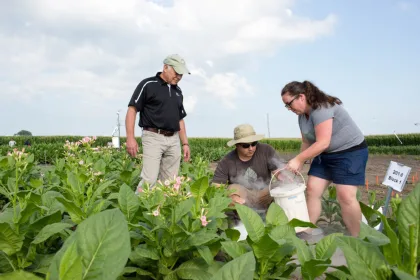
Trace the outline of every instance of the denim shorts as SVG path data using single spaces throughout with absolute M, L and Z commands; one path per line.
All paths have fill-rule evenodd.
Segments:
M 318 177 L 332 182 L 336 184 L 360 186 L 365 184 L 365 173 L 368 156 L 368 148 L 365 148 L 347 152 L 326 154 L 328 153 L 318 155 L 318 156 L 313 159 L 308 175 Z

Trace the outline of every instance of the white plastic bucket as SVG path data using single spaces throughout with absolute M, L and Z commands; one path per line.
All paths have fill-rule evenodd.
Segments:
M 310 222 L 306 201 L 305 193 L 306 187 L 304 179 L 300 173 L 304 183 L 297 183 L 293 182 L 281 185 L 273 189 L 270 188 L 270 194 L 274 199 L 275 203 L 279 205 L 284 211 L 290 222 L 294 218 L 298 219 L 302 221 Z M 297 233 L 309 229 L 306 227 L 296 227 L 295 230 Z M 271 181 L 270 186 L 271 188 Z
M 115 136 L 113 137 L 112 138 L 112 144 L 114 148 L 119 148 L 120 146 L 120 144 L 119 137 Z

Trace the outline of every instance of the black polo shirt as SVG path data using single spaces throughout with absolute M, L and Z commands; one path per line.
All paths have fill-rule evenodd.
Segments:
M 187 115 L 183 106 L 183 97 L 181 89 L 176 85 L 172 85 L 165 82 L 160 76 L 161 72 L 157 72 L 156 76 L 147 78 L 141 81 L 136 88 L 128 105 L 135 107 L 140 114 L 139 127 L 151 127 L 175 132 L 180 130 L 179 121 Z

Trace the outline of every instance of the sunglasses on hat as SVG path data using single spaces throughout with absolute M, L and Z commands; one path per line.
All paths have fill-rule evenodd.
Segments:
M 258 143 L 258 141 L 255 141 L 251 143 L 242 143 L 238 144 L 243 148 L 246 149 L 250 147 L 251 146 L 253 147 L 257 145 Z

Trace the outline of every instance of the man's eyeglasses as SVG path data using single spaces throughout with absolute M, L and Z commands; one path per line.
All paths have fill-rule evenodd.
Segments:
M 295 101 L 299 96 L 300 95 L 296 95 L 291 101 L 285 104 L 286 109 L 287 108 L 291 108 L 291 106 L 294 100 Z
M 258 143 L 258 141 L 254 141 L 256 142 L 248 143 L 242 143 L 238 144 L 243 148 L 246 149 L 250 147 L 251 146 L 253 147 L 257 145 Z

